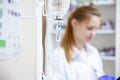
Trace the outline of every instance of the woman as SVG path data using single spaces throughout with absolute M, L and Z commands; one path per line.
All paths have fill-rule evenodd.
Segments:
M 78 8 L 77 8 L 70 16 L 67 24 L 65 33 L 61 42 L 61 46 L 57 47 L 53 53 L 51 53 L 48 59 L 49 63 L 46 75 L 47 76 L 47 80 L 98 80 L 99 77 L 105 74 L 103 72 L 102 62 L 97 49 L 88 43 L 95 35 L 96 34 L 96 30 L 100 27 L 101 23 L 101 17 L 100 13 L 95 7 L 89 6 L 83 6 Z

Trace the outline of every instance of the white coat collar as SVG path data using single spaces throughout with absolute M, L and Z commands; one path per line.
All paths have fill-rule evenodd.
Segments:
M 82 53 L 75 47 L 73 47 L 72 59 L 75 60 L 81 60 L 82 56 L 81 55 Z M 86 45 L 85 43 L 86 52 L 84 53 L 88 56 L 90 54 L 91 54 L 92 49 L 91 51 L 92 46 L 91 45 L 87 43 Z

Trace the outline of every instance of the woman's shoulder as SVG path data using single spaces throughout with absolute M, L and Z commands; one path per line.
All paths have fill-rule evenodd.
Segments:
M 54 52 L 59 51 L 63 51 L 64 50 L 63 47 L 59 46 L 57 46 L 54 50 Z
M 55 48 L 48 56 L 50 58 L 59 59 L 64 57 L 65 56 L 63 47 L 59 46 Z
M 59 46 L 57 47 L 53 50 L 51 54 L 56 55 L 58 55 L 64 53 L 64 51 L 63 47 Z

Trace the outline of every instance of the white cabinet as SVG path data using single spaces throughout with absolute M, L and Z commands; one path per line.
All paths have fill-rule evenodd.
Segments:
M 113 0 L 114 1 L 112 2 L 108 2 L 107 4 L 107 2 L 103 4 L 102 4 L 97 5 L 96 3 L 97 8 L 102 12 L 103 20 L 107 25 L 108 22 L 112 22 L 113 23 L 108 26 L 113 28 L 110 29 L 109 27 L 108 29 L 106 24 L 105 27 L 97 32 L 97 36 L 91 41 L 91 45 L 92 44 L 97 47 L 100 51 L 100 55 L 101 55 L 103 61 L 103 65 L 105 73 L 113 75 L 115 75 L 117 78 L 120 74 L 118 74 L 118 70 L 116 69 L 117 65 L 118 64 L 120 64 L 120 63 L 118 63 L 116 64 L 117 60 L 118 60 L 117 57 L 119 55 L 120 51 L 117 51 L 117 50 L 119 46 L 117 44 L 118 40 L 116 35 L 120 34 L 116 31 L 119 31 L 117 30 L 119 26 L 117 23 L 118 21 L 117 22 L 118 14 L 119 14 L 117 10 L 119 3 L 118 5 L 117 0 Z M 111 1 L 113 1 L 111 0 L 109 0 Z
M 101 11 L 103 20 L 105 22 L 106 26 L 97 31 L 97 35 L 90 43 L 98 48 L 99 51 L 100 49 L 100 54 L 102 58 L 103 62 L 104 69 L 105 73 L 113 75 L 117 77 L 120 76 L 120 59 L 119 61 L 120 55 L 120 40 L 119 42 L 120 38 L 120 27 L 119 29 L 120 24 L 118 24 L 120 20 L 120 12 L 118 8 L 119 6 L 120 8 L 120 1 L 118 0 L 99 0 L 97 1 L 92 3 Z M 48 52 L 52 51 L 56 46 L 57 44 L 55 42 L 55 35 L 56 31 L 55 33 L 54 21 L 51 21 L 54 19 L 50 16 L 48 16 L 47 19 L 47 36 L 49 37 L 47 37 L 49 41 L 46 41 L 47 48 Z M 64 30 L 62 30 L 63 35 L 64 34 Z M 88 4 L 87 2 L 84 4 Z M 77 6 L 79 6 L 78 4 Z
M 98 31 L 96 36 L 91 42 L 91 44 L 95 46 L 100 51 L 100 55 L 101 55 L 103 61 L 103 65 L 105 73 L 113 75 L 115 75 L 115 60 L 116 62 L 115 57 L 116 53 L 115 52 L 116 45 L 115 43 L 116 27 L 117 27 L 116 22 L 116 4 L 115 2 L 113 3 L 108 4 L 106 3 L 107 4 L 96 5 L 99 10 L 101 11 L 104 23 L 105 23 L 105 26 L 101 29 Z M 111 28 L 106 28 L 108 27 L 107 24 L 108 23 L 110 23 L 111 22 L 113 23 L 108 26 Z

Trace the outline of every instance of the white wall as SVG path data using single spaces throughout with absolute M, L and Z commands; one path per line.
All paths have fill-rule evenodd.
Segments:
M 17 56 L 11 59 L 7 60 L 0 60 L 0 77 L 6 78 L 8 78 L 4 80 L 36 80 L 36 61 L 37 45 L 37 27 L 36 18 L 32 17 L 34 18 L 24 18 L 26 17 L 22 18 L 23 22 L 22 31 L 22 48 L 21 53 Z M 22 8 L 23 6 L 22 11 L 23 11 L 22 14 L 24 16 L 34 16 L 35 14 L 35 8 L 34 3 L 35 5 L 35 0 L 22 0 Z M 1 78 L 0 80 L 2 80 Z

